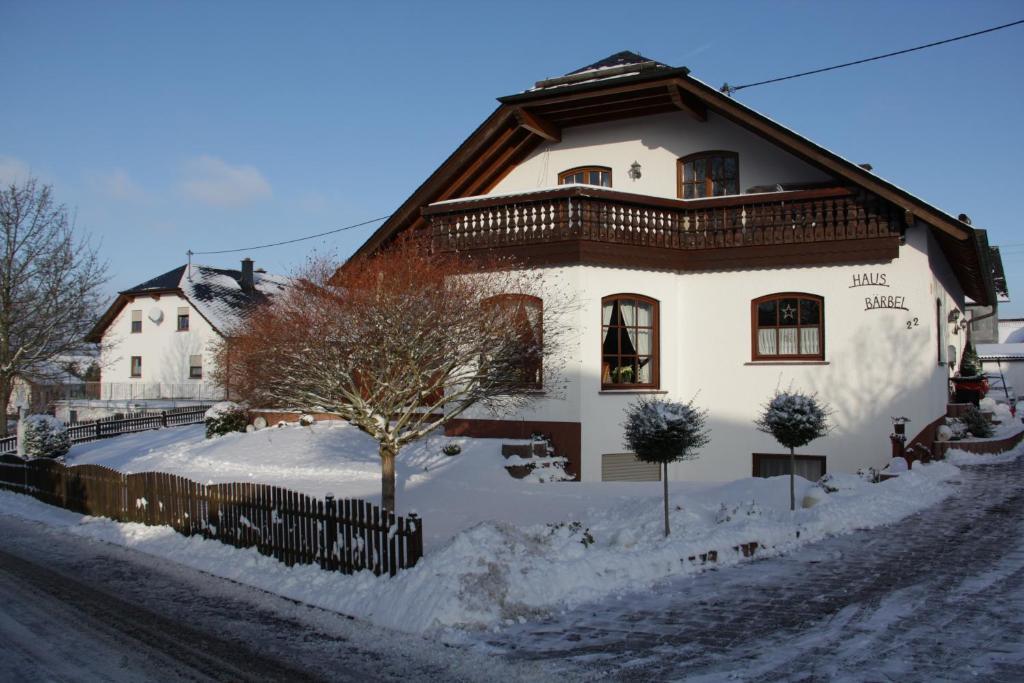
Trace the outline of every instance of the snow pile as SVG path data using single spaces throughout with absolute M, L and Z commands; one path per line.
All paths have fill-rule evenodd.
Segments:
M 204 417 L 206 419 L 219 419 L 230 413 L 236 412 L 241 410 L 241 406 L 235 402 L 229 401 L 222 401 L 214 404 L 205 412 Z
M 1021 442 L 1009 451 L 997 454 L 977 454 L 958 449 L 950 449 L 945 456 L 945 461 L 957 466 L 1006 463 L 1015 461 L 1022 454 L 1024 454 L 1024 442 Z
M 416 501 L 428 530 L 442 528 L 418 566 L 389 580 L 366 572 L 350 577 L 310 567 L 289 568 L 256 552 L 177 535 L 172 530 L 82 517 L 13 494 L 0 494 L 0 511 L 50 521 L 58 514 L 72 533 L 120 544 L 291 598 L 372 621 L 378 625 L 416 633 L 436 633 L 457 640 L 464 630 L 492 628 L 631 591 L 643 591 L 659 580 L 741 561 L 738 545 L 758 542 L 757 557 L 780 554 L 827 536 L 891 523 L 943 499 L 955 489 L 946 482 L 960 471 L 947 463 L 920 465 L 882 484 L 871 484 L 854 475 L 834 475 L 831 480 L 833 493 L 821 495 L 818 485 L 797 477 L 798 500 L 815 493 L 818 504 L 792 513 L 788 510 L 789 478 L 745 479 L 718 485 L 673 484 L 672 537 L 662 537 L 660 484 L 539 484 L 509 479 L 493 441 L 460 439 L 464 454 L 454 459 L 440 452 L 447 440 L 402 453 L 404 475 L 398 501 Z M 358 443 L 350 427 L 320 425 L 225 436 L 217 442 L 235 446 L 212 449 L 206 442 L 189 450 L 191 463 L 238 448 L 254 453 L 261 437 L 281 440 L 276 459 L 283 467 L 324 446 L 316 440 L 330 436 L 335 456 Z M 379 488 L 379 464 L 349 457 L 348 468 L 359 486 Z M 718 564 L 701 564 L 700 555 L 716 550 Z

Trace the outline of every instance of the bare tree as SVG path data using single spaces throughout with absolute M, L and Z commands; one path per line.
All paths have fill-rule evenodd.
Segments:
M 546 284 L 538 273 L 514 269 L 509 263 L 471 261 L 454 254 L 431 253 L 422 243 L 404 239 L 378 255 L 353 260 L 338 269 L 326 262 L 313 263 L 296 277 L 293 288 L 247 318 L 218 348 L 217 379 L 252 405 L 326 413 L 341 417 L 377 441 L 382 465 L 382 505 L 395 510 L 395 459 L 400 449 L 477 406 L 499 413 L 515 409 L 536 398 L 541 384 L 547 393 L 558 392 L 562 362 L 559 346 L 566 324 L 554 322 L 571 308 L 571 300 L 560 288 Z
M 13 183 L 0 190 L 0 350 L 0 400 L 6 412 L 16 376 L 35 383 L 51 380 L 63 371 L 58 362 L 62 357 L 84 353 L 88 347 L 84 337 L 95 321 L 102 299 L 107 267 L 87 237 L 76 236 L 67 207 L 54 202 L 51 186 L 29 179 L 19 184 Z M 0 421 L 0 434 L 7 435 L 5 419 Z

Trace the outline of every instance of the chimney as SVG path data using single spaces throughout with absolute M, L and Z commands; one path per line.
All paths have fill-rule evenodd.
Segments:
M 241 260 L 241 276 L 240 285 L 243 292 L 250 295 L 255 294 L 254 275 L 254 261 L 247 257 Z

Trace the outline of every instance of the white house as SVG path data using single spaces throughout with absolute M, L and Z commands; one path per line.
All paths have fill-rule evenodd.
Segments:
M 983 306 L 994 301 L 986 235 L 860 166 L 836 155 L 677 69 L 626 52 L 499 100 L 499 106 L 359 250 L 369 254 L 406 230 L 430 236 L 434 249 L 498 252 L 565 283 L 582 304 L 568 319 L 542 321 L 574 328 L 567 359 L 567 390 L 541 398 L 527 411 L 500 417 L 472 415 L 453 426 L 452 433 L 518 438 L 535 431 L 549 434 L 583 480 L 658 478 L 657 468 L 641 465 L 623 448 L 623 409 L 640 394 L 657 394 L 694 402 L 710 411 L 712 441 L 698 460 L 671 466 L 670 478 L 713 480 L 787 472 L 781 447 L 753 426 L 760 407 L 779 386 L 815 392 L 834 408 L 834 431 L 803 449 L 798 471 L 808 477 L 886 463 L 890 454 L 891 417 L 910 417 L 911 442 L 931 443 L 931 431 L 947 412 L 948 380 L 965 338 L 958 325 L 968 296 Z
M 283 291 L 287 278 L 255 269 L 251 258 L 242 260 L 240 271 L 192 264 L 181 266 L 120 293 L 86 338 L 101 345 L 101 378 L 94 400 L 84 398 L 69 402 L 65 409 L 75 411 L 78 419 L 100 416 L 115 411 L 136 410 L 185 402 L 204 402 L 223 399 L 225 390 L 210 380 L 213 368 L 212 343 L 230 333 L 252 307 Z

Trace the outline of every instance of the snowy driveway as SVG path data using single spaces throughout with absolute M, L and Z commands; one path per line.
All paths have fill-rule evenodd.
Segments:
M 503 661 L 404 634 L 394 633 L 121 547 L 67 534 L 65 530 L 0 514 L 0 681 L 293 681 L 316 680 L 349 681 L 427 680 L 490 681 L 496 675 L 507 680 L 546 680 L 541 663 Z
M 1011 464 L 963 467 L 961 491 L 942 503 L 890 527 L 858 532 L 817 543 L 790 557 L 769 559 L 663 583 L 647 593 L 622 595 L 618 601 L 573 610 L 548 621 L 511 627 L 487 639 L 487 645 L 518 659 L 556 661 L 569 673 L 589 668 L 594 676 L 629 680 L 856 681 L 1024 681 L 1024 457 Z

